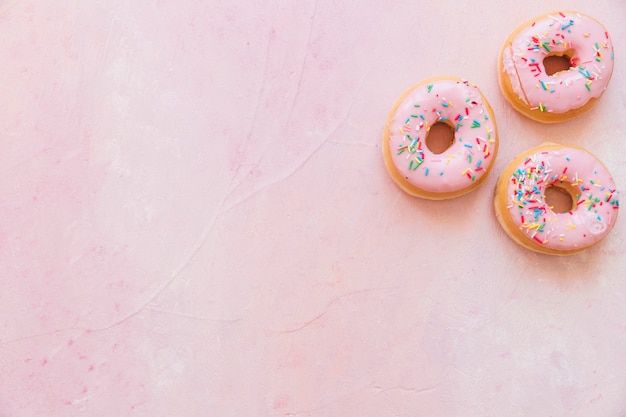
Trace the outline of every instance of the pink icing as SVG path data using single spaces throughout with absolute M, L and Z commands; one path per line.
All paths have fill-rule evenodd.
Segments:
M 507 192 L 509 202 L 508 213 L 516 226 L 525 231 L 527 237 L 546 247 L 558 250 L 573 250 L 590 246 L 603 238 L 611 229 L 616 219 L 619 206 L 618 195 L 613 179 L 610 174 L 594 156 L 580 149 L 574 148 L 564 148 L 559 150 L 539 151 L 530 156 L 516 168 L 509 180 Z M 575 210 L 564 213 L 554 213 L 545 201 L 544 194 L 546 187 L 556 183 L 564 187 L 577 186 L 581 193 Z
M 442 80 L 420 86 L 411 91 L 401 102 L 392 116 L 389 126 L 389 139 L 393 162 L 400 173 L 413 185 L 429 192 L 453 192 L 467 187 L 484 176 L 494 159 L 492 153 L 497 139 L 495 125 L 492 116 L 484 105 L 482 97 L 477 87 L 467 82 L 452 80 Z M 455 140 L 451 147 L 441 154 L 432 153 L 424 143 L 429 127 L 439 121 L 448 123 L 455 128 Z
M 613 47 L 610 37 L 602 25 L 590 17 L 573 12 L 558 12 L 536 20 L 533 25 L 522 30 L 502 53 L 503 71 L 508 75 L 514 91 L 520 99 L 534 109 L 557 113 L 563 113 L 583 106 L 592 98 L 599 98 L 606 88 L 613 70 Z M 571 69 L 547 76 L 543 63 L 544 58 L 549 55 L 560 55 L 569 50 L 574 50 Z

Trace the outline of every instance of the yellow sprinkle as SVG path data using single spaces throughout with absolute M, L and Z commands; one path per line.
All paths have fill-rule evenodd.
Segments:
M 402 135 L 405 135 L 405 133 L 403 129 L 402 128 L 401 126 L 399 129 Z
M 585 33 L 583 34 L 585 37 L 589 37 L 591 35 L 589 33 Z

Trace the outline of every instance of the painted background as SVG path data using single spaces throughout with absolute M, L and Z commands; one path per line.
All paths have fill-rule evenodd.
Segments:
M 245 2 L 185 0 L 0 0 L 0 417 L 67 416 L 347 417 L 626 416 L 626 218 L 599 246 L 574 257 L 554 258 L 525 251 L 505 236 L 492 215 L 491 200 L 497 174 L 515 154 L 548 140 L 583 146 L 595 153 L 610 169 L 621 189 L 626 188 L 626 8 L 623 0 L 491 2 L 423 1 L 271 1 Z M 458 199 L 440 202 L 418 200 L 403 193 L 386 174 L 381 155 L 381 133 L 388 111 L 399 94 L 424 77 L 453 74 L 477 83 L 494 108 L 502 142 L 493 173 L 479 190 Z M 564 124 L 545 126 L 516 114 L 498 91 L 496 61 L 501 44 L 515 25 L 560 7 L 581 10 L 601 20 L 614 38 L 616 69 L 606 94 L 590 113 Z

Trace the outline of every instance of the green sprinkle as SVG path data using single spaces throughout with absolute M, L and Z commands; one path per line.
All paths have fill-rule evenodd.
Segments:
M 429 84 L 427 88 L 428 89 L 428 93 L 430 93 L 433 87 L 433 84 Z

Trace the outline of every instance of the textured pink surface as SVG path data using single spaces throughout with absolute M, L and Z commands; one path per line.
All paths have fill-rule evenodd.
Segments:
M 622 0 L 552 2 L 548 11 L 545 2 L 370 2 L 257 2 L 257 6 L 213 1 L 88 1 L 0 0 L 0 171 L 0 417 L 43 416 L 377 416 L 620 416 L 626 416 L 626 257 L 626 221 L 620 221 L 602 244 L 580 255 L 563 259 L 539 255 L 520 248 L 503 233 L 490 213 L 496 175 L 516 153 L 548 140 L 587 147 L 603 160 L 622 189 L 626 186 L 626 75 L 626 12 Z M 433 202 L 408 197 L 394 184 L 385 171 L 380 146 L 383 124 L 397 95 L 424 77 L 453 74 L 475 82 L 494 107 L 500 134 L 500 151 L 492 174 L 481 188 L 456 200 Z M 526 119 L 510 108 L 497 89 L 496 62 L 501 43 L 521 21 L 560 7 L 581 10 L 599 19 L 611 32 L 615 46 L 615 71 L 609 89 L 590 113 L 561 125 L 547 126 Z

